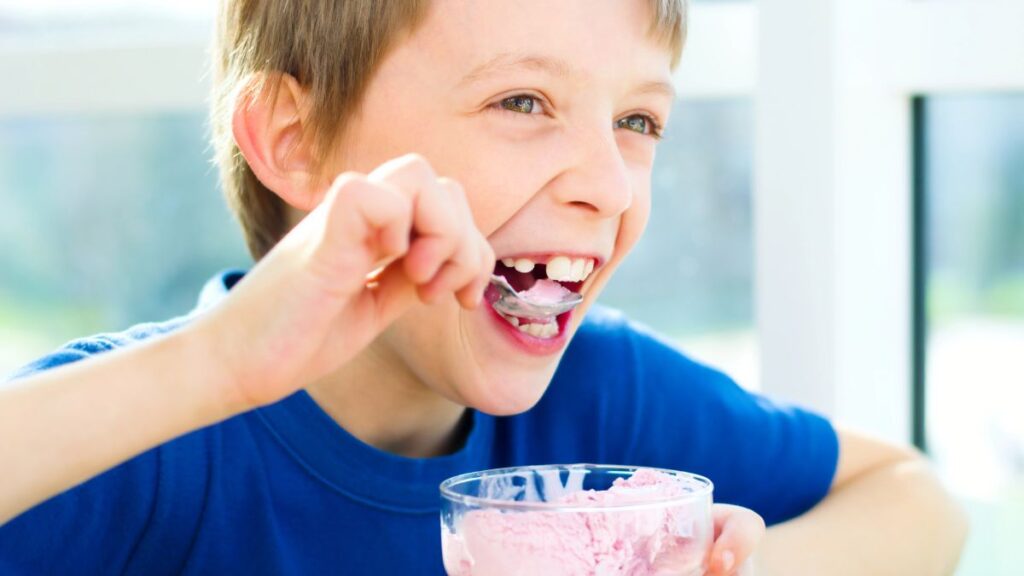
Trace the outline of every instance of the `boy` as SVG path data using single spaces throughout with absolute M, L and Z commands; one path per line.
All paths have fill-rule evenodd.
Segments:
M 670 76 L 683 42 L 684 6 L 667 0 L 431 0 L 419 2 L 227 0 L 219 18 L 214 129 L 224 184 L 258 264 L 248 274 L 227 273 L 208 284 L 197 311 L 182 319 L 78 341 L 26 368 L 0 398 L 1 437 L 0 573 L 441 574 L 437 484 L 447 476 L 476 469 L 522 464 L 587 461 L 660 466 L 702 473 L 715 480 L 719 506 L 709 572 L 737 574 L 763 536 L 759 515 L 775 526 L 760 545 L 759 571 L 770 574 L 937 574 L 951 571 L 963 537 L 959 515 L 916 454 L 842 432 L 815 415 L 747 394 L 722 374 L 694 362 L 610 312 L 591 308 L 603 285 L 639 237 L 649 210 L 649 179 L 656 143 L 672 103 Z M 584 295 L 582 306 L 541 327 L 498 314 L 482 297 L 492 270 L 522 288 L 546 277 Z

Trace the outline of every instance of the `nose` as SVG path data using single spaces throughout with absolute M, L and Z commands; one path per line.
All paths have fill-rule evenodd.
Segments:
M 599 217 L 608 218 L 620 215 L 632 205 L 633 192 L 629 177 L 628 168 L 615 137 L 614 130 L 610 128 L 603 130 L 578 131 L 567 144 L 579 153 L 569 155 L 571 162 L 558 178 L 554 190 L 555 198 L 559 203 L 583 210 Z

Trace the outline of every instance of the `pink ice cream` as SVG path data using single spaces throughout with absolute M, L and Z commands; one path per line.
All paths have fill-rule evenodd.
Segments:
M 545 305 L 560 302 L 564 296 L 573 293 L 556 281 L 544 279 L 539 279 L 527 290 L 519 292 L 520 297 L 534 304 Z
M 649 502 L 686 494 L 685 490 L 678 480 L 665 473 L 641 468 L 628 479 L 619 479 L 606 491 L 576 491 L 551 503 L 593 506 L 586 510 L 559 510 L 501 511 L 496 509 L 476 510 L 466 514 L 455 534 L 442 532 L 445 566 L 449 576 L 684 576 L 702 574 L 704 557 L 710 542 L 710 519 L 701 510 L 685 504 L 602 510 L 592 508 Z

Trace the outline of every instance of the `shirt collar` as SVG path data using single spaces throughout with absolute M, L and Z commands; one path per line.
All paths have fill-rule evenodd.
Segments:
M 239 269 L 228 269 L 219 273 L 206 282 L 200 293 L 196 309 L 200 311 L 205 310 L 219 303 L 228 293 L 233 286 L 244 277 L 246 271 Z

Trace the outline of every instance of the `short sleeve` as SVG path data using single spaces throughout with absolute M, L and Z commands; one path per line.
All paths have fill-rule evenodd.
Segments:
M 111 350 L 113 346 L 105 340 L 97 338 L 72 341 L 54 352 L 38 359 L 18 369 L 3 380 L 8 382 L 50 369 L 76 362 L 94 355 Z
M 644 329 L 633 327 L 627 337 L 629 352 L 634 368 L 629 403 L 635 412 L 632 448 L 634 460 L 639 464 L 684 469 L 710 477 L 715 485 L 715 501 L 743 506 L 758 512 L 768 524 L 778 523 L 799 515 L 816 505 L 829 491 L 838 461 L 838 441 L 836 433 L 829 421 L 815 413 L 744 390 L 723 373 L 693 360 Z
M 154 506 L 159 471 L 157 454 L 151 451 L 130 460 L 36 506 L 0 526 L 0 575 L 66 574 L 101 574 L 124 573 L 131 562 L 133 551 L 141 541 Z M 12 380 L 44 370 L 75 362 L 110 349 L 110 345 L 101 340 L 83 341 L 70 344 L 12 374 Z

